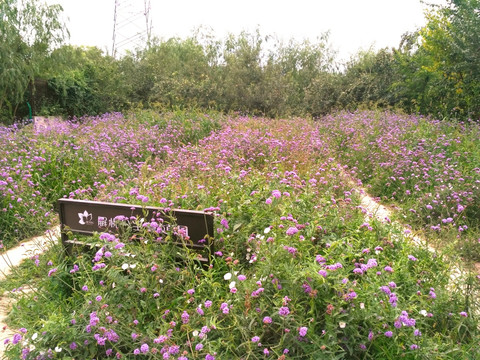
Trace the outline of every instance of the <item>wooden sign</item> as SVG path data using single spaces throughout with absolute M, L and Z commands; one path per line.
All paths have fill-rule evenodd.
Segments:
M 108 232 L 115 233 L 119 231 L 119 226 L 131 225 L 134 231 L 139 231 L 138 226 L 145 224 L 153 223 L 154 227 L 160 236 L 172 232 L 186 241 L 178 241 L 179 245 L 184 244 L 191 248 L 202 249 L 210 245 L 210 237 L 213 238 L 213 215 L 201 211 L 183 210 L 176 209 L 165 212 L 163 208 L 114 203 L 67 199 L 58 199 L 62 237 L 62 241 L 65 245 L 68 240 L 65 229 L 75 233 L 90 235 L 96 232 Z

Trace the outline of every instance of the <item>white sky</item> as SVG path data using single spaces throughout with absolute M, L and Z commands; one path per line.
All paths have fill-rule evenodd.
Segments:
M 153 34 L 164 39 L 176 36 L 184 38 L 192 34 L 193 30 L 202 25 L 212 28 L 216 37 L 222 40 L 228 33 L 237 34 L 244 30 L 252 32 L 258 27 L 262 35 L 275 35 L 284 40 L 294 38 L 298 40 L 308 39 L 314 42 L 323 32 L 330 31 L 330 39 L 333 49 L 337 50 L 339 59 L 347 59 L 361 49 L 391 47 L 398 47 L 402 33 L 413 30 L 425 24 L 424 11 L 426 7 L 420 0 L 298 0 L 292 1 L 276 0 L 169 0 L 151 0 L 151 16 L 153 28 Z M 70 43 L 75 45 L 96 46 L 111 53 L 115 0 L 46 0 L 50 4 L 57 3 L 63 6 L 68 28 L 71 34 Z M 144 0 L 117 0 L 121 3 L 130 3 L 142 9 Z M 430 3 L 445 4 L 447 0 L 426 0 Z M 144 20 L 139 18 L 139 25 L 144 26 Z M 129 28 L 124 28 L 124 32 L 129 32 Z

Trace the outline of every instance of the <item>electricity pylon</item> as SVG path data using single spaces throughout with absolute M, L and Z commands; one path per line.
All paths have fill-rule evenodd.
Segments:
M 112 53 L 113 57 L 119 56 L 123 50 L 134 50 L 138 48 L 145 48 L 149 43 L 151 39 L 151 34 L 152 24 L 150 16 L 151 5 L 149 0 L 115 0 L 114 19 Z

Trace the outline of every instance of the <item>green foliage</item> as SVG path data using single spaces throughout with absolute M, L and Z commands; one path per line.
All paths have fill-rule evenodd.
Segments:
M 401 76 L 394 86 L 399 96 L 399 100 L 407 111 L 413 111 L 445 118 L 478 119 L 480 115 L 479 101 L 480 97 L 479 81 L 480 77 L 480 65 L 477 54 L 480 43 L 480 19 L 479 15 L 480 7 L 478 0 L 468 0 L 464 1 L 448 1 L 448 5 L 444 7 L 433 8 L 427 15 L 428 24 L 418 32 L 404 38 L 403 45 L 395 55 L 399 65 L 398 70 Z
M 343 81 L 345 85 L 339 100 L 343 107 L 349 109 L 353 110 L 362 105 L 370 107 L 378 106 L 385 108 L 391 107 L 395 105 L 395 100 L 392 95 L 392 86 L 396 79 L 397 75 L 393 53 L 385 48 L 375 53 L 371 51 L 361 52 L 357 55 L 357 58 L 351 60 L 347 67 Z
M 218 39 L 204 29 L 199 29 L 189 38 L 154 39 L 146 48 L 116 59 L 95 48 L 65 46 L 51 50 L 63 40 L 64 30 L 57 18 L 62 8 L 41 6 L 36 0 L 25 2 L 23 6 L 14 6 L 14 0 L 4 0 L 1 29 L 3 42 L 0 46 L 0 59 L 4 66 L 0 70 L 0 115 L 4 122 L 27 111 L 25 100 L 32 104 L 34 115 L 60 115 L 74 117 L 143 108 L 166 111 L 198 108 L 274 117 L 289 116 L 323 116 L 334 110 L 372 108 L 398 109 L 443 118 L 476 119 L 480 117 L 480 65 L 477 54 L 480 42 L 479 0 L 450 0 L 447 6 L 432 7 L 427 14 L 427 26 L 404 35 L 398 48 L 360 52 L 345 64 L 338 64 L 326 33 L 314 41 L 281 41 L 270 35 L 262 35 L 259 30 L 252 33 L 244 32 Z
M 27 100 L 25 94 L 29 85 L 37 75 L 43 60 L 54 46 L 62 42 L 65 36 L 65 29 L 58 19 L 62 9 L 59 5 L 48 6 L 37 0 L 18 1 L 12 0 L 0 0 L 0 61 L 1 65 L 0 70 L 0 121 L 10 123 L 16 115 L 19 104 Z
M 128 107 L 128 90 L 125 83 L 121 78 L 120 64 L 97 48 L 91 47 L 87 48 L 68 46 L 64 46 L 53 51 L 46 61 L 42 76 L 47 79 L 48 89 L 46 98 L 42 100 L 41 109 L 37 112 L 42 115 L 49 114 L 52 108 L 56 110 L 58 115 L 72 116 L 93 115 L 100 114 L 105 112 L 122 110 Z M 60 114 L 57 109 L 61 109 Z

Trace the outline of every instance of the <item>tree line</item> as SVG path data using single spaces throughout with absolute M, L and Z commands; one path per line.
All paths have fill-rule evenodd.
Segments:
M 30 115 L 48 115 L 81 116 L 143 108 L 165 110 L 191 107 L 269 116 L 320 116 L 339 109 L 376 108 L 390 108 L 442 118 L 480 119 L 480 0 L 448 0 L 447 6 L 433 6 L 427 11 L 427 26 L 402 36 L 396 48 L 360 52 L 346 63 L 339 64 L 325 34 L 314 42 L 291 40 L 287 42 L 257 32 L 229 36 L 220 40 L 201 28 L 188 38 L 155 39 L 143 49 L 139 49 L 120 58 L 114 58 L 97 48 L 62 45 L 68 36 L 65 26 L 58 20 L 62 10 L 60 6 L 48 6 L 36 0 L 18 2 L 14 0 L 0 0 L 0 121 L 6 123 Z

